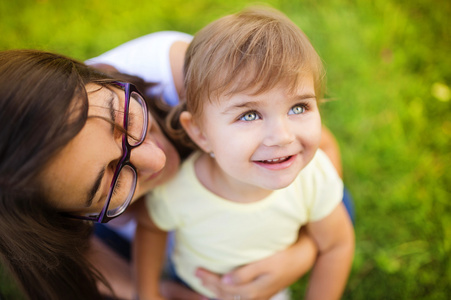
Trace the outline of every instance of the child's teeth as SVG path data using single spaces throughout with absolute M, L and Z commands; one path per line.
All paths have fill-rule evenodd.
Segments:
M 266 160 L 263 162 L 270 163 L 275 163 L 277 162 L 286 160 L 288 157 L 284 157 L 282 158 L 278 158 L 274 159 Z

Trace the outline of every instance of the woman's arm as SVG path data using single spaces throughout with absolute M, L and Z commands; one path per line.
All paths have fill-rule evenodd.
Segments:
M 228 299 L 232 298 L 236 295 L 240 295 L 242 299 L 268 299 L 281 290 L 287 287 L 301 277 L 313 266 L 317 253 L 317 249 L 315 244 L 311 238 L 307 235 L 305 230 L 301 229 L 298 240 L 294 245 L 276 254 L 264 259 L 239 268 L 228 274 L 220 276 L 203 269 L 197 269 L 196 276 L 200 278 L 205 286 L 218 294 L 218 298 L 224 299 Z
M 306 299 L 340 299 L 346 284 L 350 270 L 354 252 L 354 230 L 349 216 L 342 202 L 330 215 L 319 221 L 308 224 L 307 229 L 309 233 L 316 242 L 318 246 L 319 251 L 317 260 L 311 274 L 309 285 L 307 292 Z

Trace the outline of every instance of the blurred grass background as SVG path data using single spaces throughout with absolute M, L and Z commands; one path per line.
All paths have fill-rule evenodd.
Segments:
M 355 258 L 352 271 L 343 299 L 451 299 L 451 178 L 450 174 L 451 130 L 451 38 L 450 31 L 451 1 L 401 0 L 382 0 L 378 1 L 348 0 L 300 1 L 274 0 L 264 2 L 285 13 L 305 31 L 323 59 L 327 70 L 329 101 L 323 107 L 323 122 L 333 131 L 340 143 L 345 171 L 345 181 L 354 198 L 357 217 L 355 228 L 357 241 Z M 202 27 L 217 18 L 256 2 L 232 0 L 148 0 L 132 1 L 82 0 L 73 1 L 57 0 L 0 0 L 0 50 L 15 48 L 33 48 L 57 52 L 82 60 L 95 56 L 131 39 L 151 32 L 163 30 L 177 30 L 193 34 Z M 3 271 L 0 280 L 0 289 L 5 299 L 20 299 L 8 276 Z M 302 280 L 293 286 L 294 299 L 301 299 L 306 280 Z

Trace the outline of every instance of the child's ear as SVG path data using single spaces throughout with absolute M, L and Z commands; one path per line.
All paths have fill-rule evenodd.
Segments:
M 191 113 L 187 111 L 183 111 L 180 115 L 180 122 L 182 126 L 189 136 L 193 142 L 195 142 L 204 152 L 209 153 L 211 150 L 208 140 L 204 134 L 201 127 L 199 125 L 193 118 L 192 114 Z

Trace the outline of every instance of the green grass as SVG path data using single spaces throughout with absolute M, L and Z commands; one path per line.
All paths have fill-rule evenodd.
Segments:
M 345 171 L 345 182 L 353 195 L 356 208 L 356 253 L 351 275 L 343 299 L 451 299 L 451 178 L 450 174 L 451 130 L 451 40 L 451 1 L 400 0 L 365 1 L 361 0 L 295 1 L 266 1 L 285 13 L 307 33 L 325 62 L 328 80 L 328 101 L 323 108 L 323 122 L 332 129 L 340 143 Z M 130 39 L 158 30 L 176 30 L 193 33 L 211 21 L 227 13 L 236 11 L 251 2 L 232 0 L 155 1 L 151 0 L 133 1 L 133 5 L 120 1 L 92 0 L 67 1 L 57 0 L 24 1 L 0 1 L 0 50 L 14 48 L 36 48 L 58 52 L 83 60 L 101 53 Z M 14 289 L 5 274 L 0 279 L 0 288 L 7 298 L 14 298 Z M 295 299 L 300 299 L 306 281 L 294 285 Z

